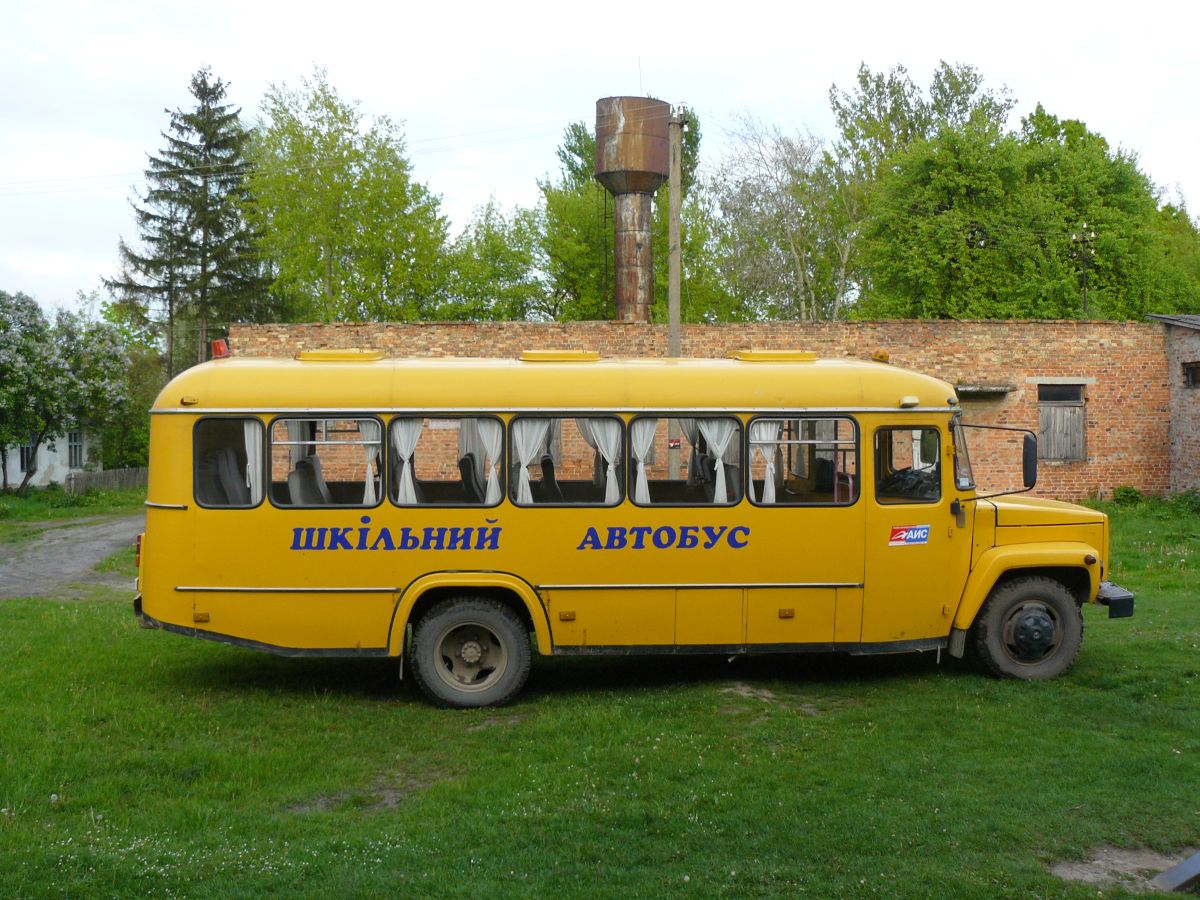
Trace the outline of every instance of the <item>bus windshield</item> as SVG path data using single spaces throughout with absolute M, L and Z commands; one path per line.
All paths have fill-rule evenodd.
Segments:
M 967 490 L 972 489 L 976 486 L 971 466 L 967 442 L 960 417 L 956 415 L 953 419 L 951 425 L 954 456 L 954 474 L 956 487 L 960 490 Z

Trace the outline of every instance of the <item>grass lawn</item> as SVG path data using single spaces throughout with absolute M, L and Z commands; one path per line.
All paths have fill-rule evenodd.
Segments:
M 1102 608 L 1087 608 L 1084 651 L 1068 675 L 1051 683 L 1000 682 L 933 655 L 856 659 L 839 656 L 741 659 L 536 659 L 529 685 L 513 707 L 483 711 L 442 711 L 428 706 L 388 661 L 287 660 L 135 627 L 127 595 L 82 604 L 33 599 L 0 601 L 0 895 L 353 896 L 769 896 L 1097 896 L 1097 887 L 1060 882 L 1046 870 L 1053 860 L 1082 858 L 1098 844 L 1175 853 L 1200 842 L 1200 514 L 1178 504 L 1149 503 L 1109 510 L 1115 516 L 1116 579 L 1139 595 L 1134 619 L 1108 621 Z
M 144 487 L 134 490 L 95 490 L 74 494 L 65 493 L 58 484 L 46 488 L 32 489 L 23 494 L 0 493 L 0 545 L 33 539 L 51 519 L 61 527 L 70 525 L 69 520 L 84 517 L 141 512 L 146 496 Z

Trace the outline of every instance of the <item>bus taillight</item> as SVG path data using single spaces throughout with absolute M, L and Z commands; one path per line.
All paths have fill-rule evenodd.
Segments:
M 142 545 L 143 534 L 138 534 L 135 541 L 135 568 L 140 569 L 140 560 Z

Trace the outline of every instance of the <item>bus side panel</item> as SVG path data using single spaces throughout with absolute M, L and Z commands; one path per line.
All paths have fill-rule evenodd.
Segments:
M 591 590 L 543 590 L 555 646 L 567 647 L 648 645 L 666 647 L 674 643 L 675 623 L 675 590 L 671 588 L 657 589 Z
M 834 588 L 756 588 L 748 590 L 748 610 L 747 643 L 752 644 L 805 644 L 810 643 L 831 644 L 835 631 L 835 603 L 838 591 Z M 854 621 L 856 636 L 858 622 Z
M 197 626 L 200 630 L 281 649 L 326 651 L 331 653 L 386 652 L 386 636 L 394 605 L 394 594 L 312 594 L 273 592 L 237 593 L 215 592 L 194 594 Z
M 340 526 L 347 545 L 354 546 L 359 536 L 350 528 L 363 517 L 364 510 L 279 510 L 265 503 L 254 509 L 205 509 L 197 526 L 196 553 L 205 563 L 194 574 L 196 627 L 216 634 L 275 647 L 303 650 L 354 651 L 385 648 L 397 595 L 396 574 L 384 553 L 359 553 L 325 549 L 329 531 Z M 313 549 L 298 549 L 307 538 Z
M 191 432 L 194 416 L 151 416 L 150 465 L 146 500 L 164 506 L 147 508 L 139 583 L 142 599 L 142 612 L 159 621 L 189 628 L 193 626 L 191 596 L 174 588 L 190 583 L 195 562 L 194 529 L 197 512 L 192 494 L 191 461 Z
M 740 588 L 699 588 L 676 591 L 676 611 L 675 644 L 681 646 L 718 645 L 740 644 L 744 642 L 744 591 Z

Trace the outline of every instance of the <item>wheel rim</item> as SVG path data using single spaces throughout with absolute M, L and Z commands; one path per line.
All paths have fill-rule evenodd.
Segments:
M 441 665 L 435 667 L 439 678 L 447 685 L 457 691 L 472 693 L 486 690 L 502 678 L 508 662 L 508 650 L 495 632 L 479 622 L 460 622 L 445 629 L 438 638 L 435 645 Z
M 1015 661 L 1022 664 L 1037 664 L 1053 656 L 1062 642 L 1063 631 L 1058 616 L 1051 607 L 1041 602 L 1034 601 L 1016 606 L 1011 610 L 1004 623 L 1003 634 L 1005 652 Z

